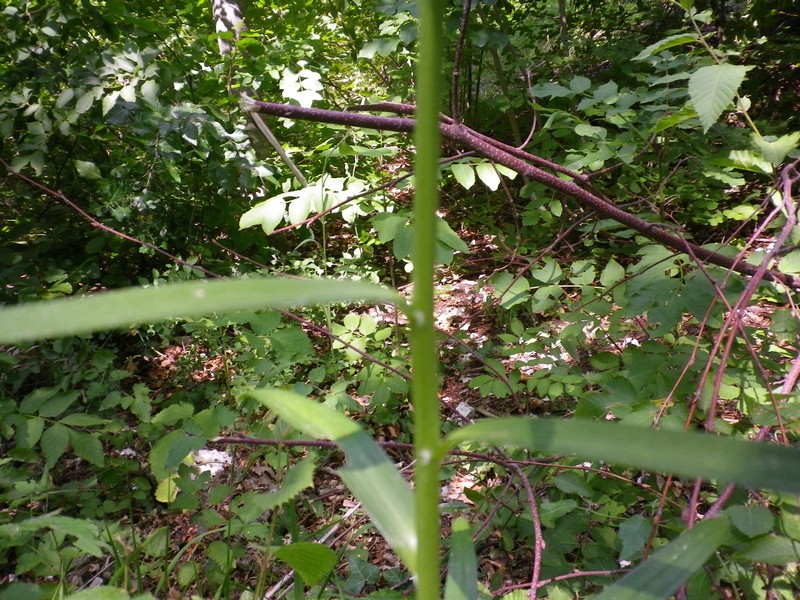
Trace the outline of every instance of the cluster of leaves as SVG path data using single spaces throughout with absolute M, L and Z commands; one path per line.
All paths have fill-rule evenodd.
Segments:
M 416 571 L 411 492 L 383 453 L 342 413 L 357 416 L 367 429 L 408 441 L 413 433 L 405 414 L 409 389 L 407 341 L 401 322 L 339 305 L 305 311 L 299 322 L 260 307 L 370 298 L 338 289 L 321 298 L 286 281 L 279 290 L 219 292 L 205 311 L 196 295 L 127 301 L 114 321 L 100 322 L 102 310 L 42 323 L 43 335 L 64 335 L 167 319 L 167 324 L 116 334 L 3 347 L 0 377 L 0 559 L 20 582 L 3 589 L 4 597 L 51 597 L 74 592 L 76 576 L 115 587 L 77 593 L 74 598 L 159 597 L 167 592 L 204 597 L 263 597 L 277 563 L 294 569 L 296 594 L 395 597 Z M 363 281 L 395 283 L 411 269 L 416 217 L 406 204 L 408 140 L 402 135 L 282 121 L 275 129 L 311 184 L 303 187 L 271 153 L 254 144 L 228 90 L 239 85 L 265 97 L 311 107 L 412 100 L 410 69 L 417 52 L 417 9 L 404 1 L 334 4 L 254 2 L 234 57 L 219 58 L 207 7 L 112 2 L 106 10 L 45 1 L 12 3 L 1 15 L 8 43 L 0 63 L 6 85 L 0 93 L 1 157 L 12 170 L 50 186 L 49 195 L 10 174 L 0 198 L 2 300 L 11 303 L 142 283 L 168 291 L 175 282 L 218 274 L 346 275 Z M 714 361 L 726 315 L 745 287 L 734 278 L 719 292 L 710 281 L 726 277 L 610 221 L 595 222 L 553 191 L 482 159 L 463 156 L 441 167 L 453 202 L 436 222 L 436 261 L 456 273 L 467 264 L 487 292 L 489 333 L 476 348 L 468 330 L 456 332 L 477 363 L 446 365 L 463 377 L 464 402 L 484 410 L 503 398 L 509 413 L 571 414 L 579 421 L 563 443 L 545 427 L 532 435 L 510 420 L 467 431 L 448 421 L 445 445 L 479 452 L 510 441 L 529 450 L 446 468 L 445 474 L 479 481 L 443 509 L 451 520 L 449 592 L 468 581 L 486 597 L 513 581 L 530 580 L 526 565 L 506 557 L 529 548 L 547 598 L 583 597 L 611 584 L 611 575 L 651 556 L 624 584 L 664 596 L 672 583 L 653 588 L 653 560 L 684 571 L 689 597 L 710 598 L 726 587 L 749 596 L 792 597 L 800 533 L 798 502 L 774 474 L 745 481 L 778 489 L 755 497 L 737 488 L 722 516 L 688 531 L 681 517 L 688 503 L 708 509 L 725 494 L 714 485 L 697 486 L 695 496 L 652 473 L 662 466 L 688 476 L 731 475 L 718 462 L 676 469 L 706 448 L 700 441 L 661 458 L 646 437 L 620 452 L 584 447 L 580 420 L 612 420 L 675 432 L 707 421 L 728 438 L 747 439 L 757 427 L 777 427 L 794 442 L 800 413 L 795 395 L 773 393 L 798 336 L 797 320 L 789 308 L 771 309 L 769 326 L 748 328 L 746 342 L 733 345 L 717 392 L 703 367 Z M 744 79 L 769 67 L 753 40 L 779 28 L 765 2 L 754 1 L 728 25 L 728 45 L 707 46 L 717 13 L 680 10 L 637 2 L 573 3 L 565 33 L 557 24 L 564 2 L 478 2 L 472 18 L 457 98 L 468 123 L 499 137 L 520 138 L 521 123 L 537 121 L 533 146 L 542 158 L 591 175 L 591 185 L 647 218 L 718 244 L 717 225 L 729 229 L 758 215 L 779 163 L 797 155 L 796 117 L 755 119 L 767 94 Z M 295 451 L 299 432 L 338 442 L 349 461 L 340 474 L 403 563 L 387 565 L 386 556 L 323 544 L 320 533 L 338 518 L 328 504 L 307 492 L 319 466 L 338 463 L 337 454 Z M 192 462 L 216 438 L 236 431 L 270 441 L 265 449 L 236 455 L 224 480 Z M 492 269 L 465 260 L 470 247 L 456 231 L 514 242 L 488 254 Z M 76 202 L 89 218 L 150 245 L 141 247 L 94 228 L 60 200 Z M 252 490 L 245 476 L 264 465 L 276 488 Z M 454 41 L 463 6 L 450 2 L 447 16 Z M 88 557 L 111 557 L 111 573 L 94 574 Z M 779 304 L 786 289 L 763 286 L 760 301 Z M 548 246 L 574 220 L 569 249 Z M 800 273 L 795 251 L 778 262 L 783 273 Z M 528 65 L 544 56 L 554 71 L 528 72 Z M 478 547 L 478 570 L 459 571 Z M 181 266 L 165 263 L 158 250 L 186 259 Z M 551 455 L 587 452 L 593 462 Z M 634 43 L 614 29 L 622 23 L 634 31 Z M 311 394 L 332 414 L 302 401 Z M 464 518 L 484 523 L 472 536 Z M 540 493 L 531 501 L 521 476 Z M 558 580 L 575 569 L 586 577 Z M 638 464 L 642 472 L 609 465 Z

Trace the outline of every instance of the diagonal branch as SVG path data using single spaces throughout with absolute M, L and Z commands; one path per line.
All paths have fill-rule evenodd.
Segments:
M 742 262 L 739 258 L 732 258 L 696 245 L 681 237 L 668 232 L 659 224 L 646 221 L 622 209 L 595 193 L 582 187 L 576 180 L 565 180 L 521 158 L 529 156 L 543 166 L 546 161 L 525 153 L 512 153 L 508 147 L 445 118 L 440 125 L 443 137 L 523 175 L 571 198 L 602 215 L 629 227 L 648 238 L 679 252 L 685 252 L 709 263 L 749 276 L 760 275 L 760 270 L 757 266 Z M 412 133 L 416 121 L 409 117 L 390 117 L 329 110 L 258 101 L 242 95 L 244 110 L 280 117 L 370 129 Z M 773 270 L 767 270 L 763 277 L 769 280 L 781 283 L 795 289 L 800 289 L 800 277 L 789 275 Z

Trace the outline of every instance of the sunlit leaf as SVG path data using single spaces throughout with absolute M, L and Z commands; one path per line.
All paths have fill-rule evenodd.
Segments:
M 454 163 L 451 167 L 451 171 L 460 185 L 466 189 L 470 189 L 475 183 L 475 172 L 472 165 L 461 163 Z
M 301 577 L 307 586 L 313 586 L 329 573 L 336 564 L 337 556 L 335 552 L 326 546 L 320 544 L 305 542 L 299 542 L 281 546 L 275 553 L 276 557 L 290 565 Z
M 669 36 L 650 45 L 644 49 L 631 60 L 640 61 L 652 56 L 660 53 L 667 49 L 677 46 L 695 42 L 699 39 L 696 33 L 682 33 Z
M 503 446 L 522 447 L 547 454 L 574 454 L 583 459 L 599 461 L 693 478 L 713 479 L 726 483 L 735 483 L 745 486 L 800 494 L 800 479 L 785 476 L 795 471 L 800 463 L 800 449 L 728 438 L 695 432 L 666 431 L 615 423 L 574 419 L 569 421 L 545 418 L 501 418 L 481 421 L 451 432 L 447 437 L 451 444 L 474 441 Z
M 345 452 L 346 464 L 339 472 L 342 479 L 354 495 L 362 504 L 376 527 L 411 571 L 415 573 L 417 545 L 415 526 L 415 509 L 413 492 L 381 448 L 374 441 L 356 422 L 323 405 L 291 392 L 275 389 L 249 391 L 245 396 L 261 402 L 293 427 L 314 438 L 332 439 Z
M 286 202 L 283 195 L 280 195 L 258 204 L 243 214 L 240 218 L 239 225 L 239 229 L 243 229 L 257 225 L 261 226 L 265 233 L 270 234 L 284 218 L 286 209 Z
M 0 343 L 8 344 L 31 340 L 89 333 L 146 322 L 149 323 L 208 314 L 273 307 L 284 308 L 336 302 L 388 302 L 404 305 L 402 298 L 393 290 L 367 282 L 343 280 L 309 280 L 282 278 L 255 278 L 189 282 L 146 288 L 137 288 L 93 294 L 88 296 L 33 302 L 0 308 Z
M 704 132 L 708 131 L 717 121 L 724 110 L 730 106 L 746 74 L 752 67 L 724 63 L 702 67 L 693 73 L 689 80 L 689 93 L 691 101 L 703 125 Z

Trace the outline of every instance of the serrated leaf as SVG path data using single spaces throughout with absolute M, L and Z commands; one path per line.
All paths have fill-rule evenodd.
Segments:
M 788 563 L 797 563 L 800 559 L 800 542 L 783 536 L 774 536 L 766 535 L 754 540 L 747 546 L 736 553 L 733 558 L 737 560 L 749 561 L 784 566 Z
M 40 442 L 40 447 L 48 469 L 53 467 L 57 461 L 65 453 L 69 440 L 69 429 L 60 423 L 55 423 L 42 434 Z
M 286 209 L 286 202 L 282 194 L 258 204 L 243 214 L 240 219 L 239 224 L 239 230 L 258 225 L 260 225 L 266 234 L 271 234 L 284 218 Z
M 745 535 L 751 538 L 768 533 L 774 528 L 775 522 L 775 518 L 771 511 L 765 507 L 751 506 L 734 506 L 725 510 L 725 514 L 727 514 L 736 529 Z
M 729 158 L 735 166 L 741 169 L 764 174 L 770 174 L 774 171 L 771 163 L 763 159 L 764 158 L 749 150 L 732 150 L 729 154 Z
M 94 101 L 94 92 L 90 90 L 81 95 L 77 100 L 75 110 L 78 114 L 82 114 L 88 111 L 91 107 Z
M 476 172 L 479 178 L 490 190 L 495 191 L 497 190 L 501 182 L 500 177 L 493 163 L 489 162 L 482 162 L 475 165 Z
M 91 180 L 98 180 L 102 178 L 102 176 L 99 169 L 94 162 L 78 160 L 74 160 L 73 162 L 80 177 Z
M 69 429 L 69 435 L 73 453 L 77 456 L 96 466 L 102 467 L 105 463 L 105 457 L 102 445 L 96 434 Z
M 451 166 L 451 171 L 456 179 L 462 187 L 468 190 L 475 184 L 475 171 L 471 165 L 462 163 L 456 163 Z
M 732 102 L 746 74 L 752 67 L 724 63 L 703 67 L 694 72 L 690 78 L 688 88 L 691 101 L 706 132 L 715 124 L 722 113 Z
M 800 139 L 800 132 L 796 132 L 776 138 L 769 138 L 756 135 L 752 135 L 753 144 L 761 153 L 767 161 L 776 166 L 781 164 L 784 160 L 787 154 L 796 148 Z
M 669 36 L 650 45 L 644 49 L 636 56 L 631 60 L 638 61 L 643 60 L 653 55 L 658 54 L 667 49 L 677 46 L 695 42 L 699 39 L 696 33 L 682 33 Z
M 280 547 L 274 554 L 277 558 L 289 564 L 301 577 L 307 586 L 313 586 L 320 582 L 336 565 L 337 557 L 336 553 L 328 547 L 321 544 L 305 542 L 299 542 Z

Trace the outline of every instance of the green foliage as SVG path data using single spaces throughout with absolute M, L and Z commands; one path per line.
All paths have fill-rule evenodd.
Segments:
M 798 395 L 780 384 L 797 349 L 796 291 L 763 284 L 738 307 L 749 281 L 672 251 L 615 221 L 595 219 L 561 194 L 478 156 L 458 155 L 438 163 L 438 112 L 457 108 L 466 125 L 578 173 L 559 172 L 653 224 L 732 256 L 742 250 L 787 274 L 799 273 L 796 232 L 774 256 L 764 249 L 791 213 L 766 219 L 781 164 L 798 157 L 797 105 L 787 74 L 797 58 L 787 3 L 690 3 L 512 1 L 474 3 L 460 61 L 460 79 L 442 76 L 435 62 L 453 60 L 463 7 L 455 2 L 250 3 L 236 51 L 220 59 L 207 5 L 75 4 L 13 1 L 0 15 L 6 43 L 0 55 L 0 159 L 9 167 L 0 196 L 0 501 L 0 558 L 16 579 L 0 582 L 0 598 L 263 597 L 291 568 L 295 597 L 401 597 L 414 579 L 419 597 L 438 598 L 441 511 L 450 527 L 445 598 L 516 597 L 503 586 L 534 580 L 542 597 L 672 597 L 683 586 L 688 597 L 794 597 L 800 533 L 794 448 L 751 441 L 756 435 L 797 442 Z M 417 103 L 417 137 L 277 119 L 269 125 L 310 183 L 305 187 L 254 133 L 230 91 L 238 87 L 267 100 L 330 109 L 389 101 Z M 335 502 L 343 496 L 336 472 L 371 520 L 334 537 L 349 516 Z M 416 485 L 395 466 L 409 459 L 400 441 L 415 440 Z M 404 314 L 342 303 L 393 302 Z M 333 448 L 304 449 L 319 438 L 334 440 L 345 460 Z M 466 485 L 456 498 L 440 496 L 443 483 Z M 211 448 L 225 468 L 217 475 L 204 461 Z M 473 411 L 502 417 L 461 426 Z M 413 280 L 411 304 L 395 290 L 408 281 Z M 78 592 L 96 572 L 100 586 Z M 702 478 L 691 493 L 682 478 Z M 684 519 L 710 514 L 688 529 Z M 446 102 L 447 81 L 459 86 Z M 442 208 L 435 212 L 440 175 Z

